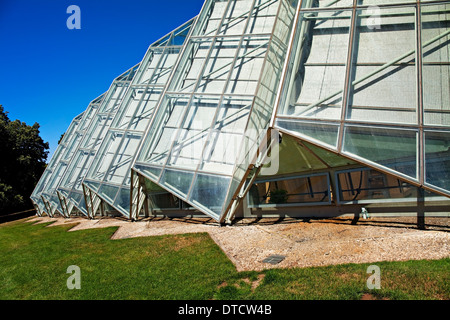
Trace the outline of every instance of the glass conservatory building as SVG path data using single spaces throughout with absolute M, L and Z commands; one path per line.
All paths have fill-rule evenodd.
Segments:
M 240 217 L 286 216 L 307 217 L 324 217 L 365 212 L 376 215 L 450 216 L 450 1 L 382 0 L 206 0 L 199 15 L 149 46 L 142 61 L 115 79 L 107 92 L 92 101 L 84 112 L 74 118 L 31 197 L 39 215 L 46 214 L 50 216 L 80 214 L 93 219 L 97 215 L 120 215 L 132 220 L 155 215 L 206 215 L 221 223 Z

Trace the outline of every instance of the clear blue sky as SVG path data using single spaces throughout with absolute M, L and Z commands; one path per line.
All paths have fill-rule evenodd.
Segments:
M 199 13 L 204 0 L 173 0 L 167 1 L 145 0 L 33 0 L 0 0 L 0 102 L 8 113 L 11 120 L 18 119 L 30 125 L 39 122 L 42 138 L 51 145 L 48 161 L 56 148 L 59 137 L 65 132 L 73 118 L 85 110 L 89 102 L 107 90 L 114 78 L 141 61 L 149 45 Z M 66 22 L 71 15 L 65 12 L 70 5 L 77 5 L 81 11 L 81 29 L 67 29 Z

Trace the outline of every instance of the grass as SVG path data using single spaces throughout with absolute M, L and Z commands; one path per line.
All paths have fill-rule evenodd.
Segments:
M 369 290 L 366 285 L 368 264 L 350 264 L 311 268 L 274 269 L 257 272 L 237 272 L 232 263 L 206 233 L 109 240 L 117 227 L 66 232 L 74 225 L 57 226 L 46 229 L 46 224 L 33 225 L 23 220 L 0 225 L 0 299 L 152 299 L 178 300 L 233 299 L 263 300 L 278 299 L 360 299 L 366 293 L 377 299 L 450 299 L 450 259 L 397 262 L 374 262 L 381 270 L 381 290 Z M 81 290 L 69 290 L 65 284 L 70 275 L 66 271 L 69 265 L 78 265 L 81 271 Z

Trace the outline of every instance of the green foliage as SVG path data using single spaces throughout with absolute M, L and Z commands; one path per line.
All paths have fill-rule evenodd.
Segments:
M 65 133 L 61 134 L 61 135 L 58 141 L 58 146 L 60 144 L 63 139 L 65 135 Z
M 35 225 L 21 221 L 0 225 L 0 251 L 2 255 L 0 262 L 0 299 L 71 299 L 171 299 L 206 300 L 211 298 L 221 280 L 236 272 L 234 266 L 207 233 L 145 237 L 114 240 L 109 239 L 116 232 L 117 227 L 66 232 L 74 225 L 46 227 L 47 224 Z M 65 272 L 70 265 L 79 266 L 81 273 L 81 290 L 69 290 L 66 285 L 69 275 Z
M 0 160 L 0 215 L 31 208 L 31 203 L 29 198 L 44 169 L 45 169 L 49 146 L 39 135 L 39 124 L 36 123 L 30 126 L 25 123 L 18 120 L 11 121 L 3 107 L 0 104 L 0 151 L 1 155 Z
M 270 196 L 269 202 L 272 203 L 279 204 L 286 203 L 288 199 L 288 194 L 286 190 L 281 189 L 278 189 L 270 191 L 269 198 Z

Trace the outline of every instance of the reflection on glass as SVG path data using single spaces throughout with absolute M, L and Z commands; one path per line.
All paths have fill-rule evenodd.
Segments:
M 160 167 L 155 167 L 137 164 L 135 164 L 133 168 L 133 169 L 137 169 L 140 172 L 155 179 L 156 180 L 158 180 L 162 170 Z
M 317 204 L 321 203 L 328 204 L 330 200 L 330 189 L 328 175 L 313 175 L 311 176 L 293 177 L 276 180 L 258 181 L 253 184 L 249 192 L 249 207 L 280 206 L 286 205 Z
M 327 119 L 341 119 L 342 93 L 344 88 L 351 16 L 351 11 L 347 11 L 303 13 L 300 17 L 299 28 L 294 47 L 296 51 L 290 64 L 287 91 L 285 91 L 285 101 L 279 110 L 279 114 L 300 117 Z
M 98 192 L 100 194 L 112 203 L 113 203 L 117 193 L 119 189 L 119 186 L 107 184 L 102 184 Z
M 149 200 L 151 204 L 152 209 L 180 209 L 180 202 L 181 200 L 172 194 L 168 192 L 160 192 L 158 193 L 154 193 L 148 194 Z
M 417 178 L 417 162 L 416 158 L 417 146 L 417 132 L 412 130 L 393 129 L 372 127 L 365 127 L 347 126 L 345 130 L 344 143 L 344 152 L 351 153 L 381 165 L 400 172 L 413 178 Z
M 445 126 L 450 124 L 450 56 L 449 52 L 450 44 L 450 37 L 449 14 L 450 4 L 443 4 L 441 5 L 424 5 L 421 7 L 422 13 L 421 19 L 422 23 L 422 43 L 430 43 L 422 49 L 423 59 L 422 78 L 423 92 L 424 123 L 432 125 L 441 125 Z
M 354 202 L 356 203 L 361 200 L 372 200 L 376 199 L 385 200 L 399 198 L 417 198 L 417 187 L 402 181 L 394 177 L 368 168 L 360 169 L 337 172 L 337 178 L 339 193 L 339 200 L 342 202 Z
M 411 7 L 379 9 L 374 12 L 374 8 L 357 11 L 353 51 L 353 58 L 349 102 L 346 115 L 347 119 L 375 122 L 417 123 L 416 72 L 415 52 L 416 48 L 415 25 L 415 9 Z
M 295 135 L 297 133 L 305 135 L 331 146 L 336 147 L 339 128 L 339 125 L 335 124 L 327 123 L 319 122 L 321 123 L 315 123 L 303 121 L 291 120 L 286 120 L 279 118 L 276 122 L 277 126 L 291 132 Z
M 229 177 L 208 175 L 199 173 L 193 186 L 192 193 L 190 197 L 191 202 L 199 205 L 207 209 L 216 217 L 221 214 L 222 209 L 226 195 L 229 185 L 231 179 Z
M 194 175 L 192 172 L 167 169 L 165 169 L 160 182 L 164 185 L 177 193 L 182 195 L 182 196 L 186 197 Z
M 128 188 L 122 188 L 118 194 L 114 205 L 120 209 L 124 215 L 128 216 L 130 211 L 130 189 Z
M 448 192 L 450 192 L 450 132 L 437 132 L 425 131 L 425 179 L 426 183 L 431 184 L 440 188 L 444 189 Z

